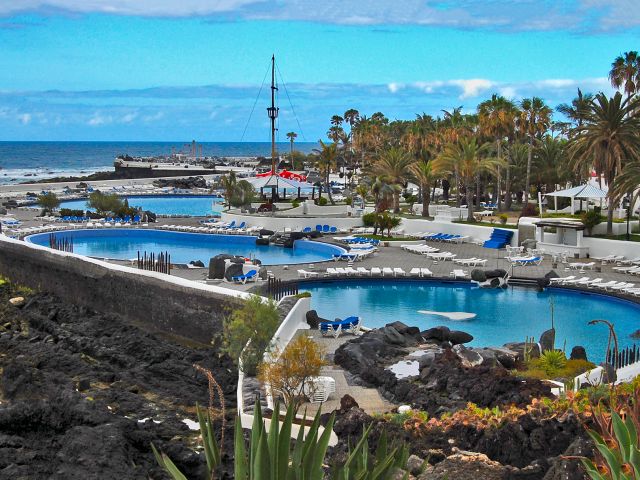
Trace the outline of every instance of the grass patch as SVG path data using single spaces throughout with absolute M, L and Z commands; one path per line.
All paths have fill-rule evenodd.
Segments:
M 591 237 L 596 238 L 600 238 L 612 240 L 618 240 L 627 241 L 627 240 L 626 235 L 627 234 L 622 234 L 620 235 L 591 235 Z M 628 241 L 635 242 L 640 242 L 640 235 L 638 234 L 630 234 L 629 240 Z
M 545 368 L 542 359 L 538 358 L 539 359 L 533 359 L 528 362 L 525 369 L 514 372 L 516 375 L 528 378 L 539 379 L 539 380 L 552 378 L 557 379 L 569 380 L 595 367 L 596 365 L 590 362 L 583 360 L 567 360 L 562 368 L 560 368 L 551 372 Z

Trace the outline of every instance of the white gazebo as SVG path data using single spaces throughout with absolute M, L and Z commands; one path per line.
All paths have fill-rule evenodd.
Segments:
M 591 184 L 586 184 L 546 194 L 547 197 L 554 197 L 554 210 L 557 211 L 557 198 L 560 197 L 571 198 L 571 214 L 575 214 L 575 209 L 574 200 L 577 199 L 599 199 L 601 200 L 607 198 L 607 192 Z
M 268 176 L 248 178 L 246 180 L 257 190 L 263 191 L 265 189 L 269 189 L 278 191 L 282 190 L 286 198 L 286 191 L 288 190 L 293 192 L 297 192 L 297 196 L 300 197 L 301 191 L 304 190 L 314 190 L 313 185 L 305 182 L 301 182 L 296 180 L 284 178 L 276 174 L 273 174 Z

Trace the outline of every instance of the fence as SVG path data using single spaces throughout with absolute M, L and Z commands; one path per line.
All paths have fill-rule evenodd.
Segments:
M 73 238 L 69 237 L 58 237 L 54 234 L 49 234 L 49 245 L 51 249 L 53 249 L 71 253 L 73 253 Z
M 153 271 L 170 275 L 171 270 L 170 255 L 166 252 L 162 252 L 157 255 L 154 253 L 149 254 L 145 251 L 142 256 L 138 250 L 137 255 L 137 265 L 138 269 Z
M 631 347 L 627 347 L 617 352 L 617 356 L 614 351 L 608 351 L 607 356 L 606 362 L 611 365 L 618 369 L 625 367 L 636 362 L 640 361 L 640 348 L 639 350 L 635 344 Z
M 299 292 L 298 283 L 284 282 L 280 279 L 276 279 L 269 277 L 267 284 L 267 296 L 272 298 L 277 301 L 286 296 L 291 295 L 297 295 Z

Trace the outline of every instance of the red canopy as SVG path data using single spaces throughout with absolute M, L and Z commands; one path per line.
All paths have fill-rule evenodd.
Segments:
M 299 181 L 300 182 L 306 182 L 306 176 L 289 171 L 285 169 L 277 173 L 278 176 L 282 178 Z M 271 176 L 272 174 L 270 171 L 265 173 L 255 175 L 261 178 Z

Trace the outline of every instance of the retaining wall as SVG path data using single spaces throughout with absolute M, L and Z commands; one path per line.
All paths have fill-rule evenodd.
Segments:
M 53 250 L 0 235 L 0 274 L 18 283 L 35 289 L 53 293 L 70 302 L 104 312 L 113 312 L 128 321 L 149 330 L 172 334 L 208 345 L 213 335 L 221 331 L 223 319 L 230 309 L 237 308 L 248 294 L 225 288 L 204 284 L 166 275 L 113 264 L 75 254 Z

